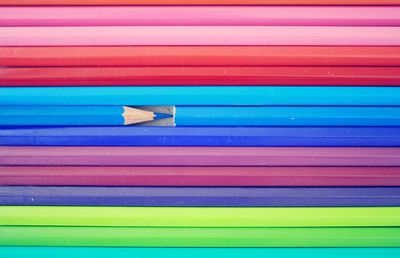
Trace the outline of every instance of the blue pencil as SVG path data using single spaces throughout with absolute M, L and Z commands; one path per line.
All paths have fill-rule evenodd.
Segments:
M 393 207 L 400 206 L 400 187 L 122 187 L 74 186 L 0 186 L 0 205 L 27 206 L 129 206 L 170 207 L 299 207 L 376 207 L 382 206 Z
M 148 122 L 159 119 L 171 117 L 169 116 L 171 115 L 159 113 L 123 106 L 30 106 L 7 106 L 3 107 L 0 107 L 0 126 L 27 126 L 31 125 L 35 126 L 70 125 L 126 125 L 135 124 L 144 122 Z
M 100 247 L 0 247 L 0 256 L 3 258 L 56 258 L 108 258 L 112 257 L 127 258 L 139 257 L 148 258 L 185 258 L 189 257 L 196 258 L 261 258 L 265 257 L 278 258 L 335 258 L 339 257 L 344 258 L 375 258 L 379 257 L 386 258 L 396 258 L 400 257 L 400 248 L 132 248 Z
M 5 146 L 237 146 L 272 147 L 276 146 L 287 147 L 291 146 L 306 147 L 322 147 L 326 146 L 349 147 L 400 147 L 400 127 L 251 127 L 247 128 L 239 127 L 138 127 L 117 126 L 119 127 L 27 127 L 23 128 L 19 127 L 0 128 L 0 145 Z
M 198 87 L 177 86 L 145 87 L 116 87 L 0 87 L 0 105 L 129 105 L 133 106 L 138 105 L 367 105 L 382 105 L 387 106 L 400 105 L 400 87 L 299 87 L 273 86 L 269 87 L 257 86 L 237 86 L 233 87 L 223 86 L 214 87 L 210 86 Z
M 174 122 L 176 126 L 400 126 L 400 107 L 275 107 L 253 106 L 231 107 L 209 106 L 175 106 Z M 0 126 L 52 126 L 56 125 L 65 126 L 96 125 L 101 126 L 128 125 L 171 117 L 171 115 L 155 113 L 128 107 L 110 106 L 6 106 L 0 108 Z
M 400 126 L 400 107 L 214 107 L 182 106 L 176 106 L 175 121 L 176 126 Z

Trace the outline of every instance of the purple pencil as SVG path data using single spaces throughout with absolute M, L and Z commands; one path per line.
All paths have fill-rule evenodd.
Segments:
M 278 147 L 164 147 L 0 147 L 0 165 L 96 165 L 111 166 L 115 165 L 144 166 L 400 166 L 400 148 L 300 148 Z

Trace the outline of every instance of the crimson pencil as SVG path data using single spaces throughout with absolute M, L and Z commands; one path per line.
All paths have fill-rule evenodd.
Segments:
M 400 148 L 356 148 L 338 147 L 334 148 L 322 147 L 315 148 L 279 147 L 156 147 L 10 147 L 0 146 L 0 165 L 36 165 L 56 166 L 61 165 L 75 165 L 134 166 L 400 166 Z
M 63 67 L 31 68 L 0 68 L 0 85 L 7 86 L 76 86 L 83 85 L 87 86 L 106 85 L 341 85 L 364 86 L 380 85 L 385 86 L 395 86 L 400 85 L 400 67 L 261 67 L 256 67 L 100 67 L 83 68 L 79 67 L 67 68 Z
M 111 0 L 39 0 L 0 0 L 0 5 L 400 5 L 400 0 Z
M 66 166 L 62 167 L 54 166 L 2 166 L 0 170 L 0 185 L 8 185 L 67 186 L 400 186 L 400 167 L 134 167 L 122 166 L 104 167 Z
M 0 47 L 0 66 L 86 66 L 400 66 L 400 47 L 338 47 L 332 46 L 326 47 L 310 46 L 224 46 L 128 46 L 126 47 Z

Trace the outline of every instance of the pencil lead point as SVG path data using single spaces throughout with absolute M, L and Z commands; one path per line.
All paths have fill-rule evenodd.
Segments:
M 173 117 L 173 115 L 171 114 L 159 113 L 155 112 L 154 115 L 154 120 L 169 118 Z

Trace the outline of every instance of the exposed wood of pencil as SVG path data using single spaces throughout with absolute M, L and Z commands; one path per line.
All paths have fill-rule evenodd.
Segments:
M 12 147 L 0 146 L 0 165 L 72 165 L 139 166 L 379 166 L 400 166 L 400 148 L 338 148 L 328 147 L 324 148 L 274 147 L 169 147 L 91 147 Z
M 139 109 L 123 106 L 124 111 L 122 115 L 124 118 L 124 125 L 136 124 L 139 123 L 152 121 L 156 118 L 154 112 L 147 111 Z
M 46 185 L 61 186 L 83 186 L 87 185 L 100 186 L 400 186 L 400 167 L 133 167 L 123 166 L 105 167 L 67 166 L 62 167 L 46 166 L 5 166 L 0 168 L 0 185 L 35 185 L 42 186 Z
M 400 47 L 340 47 L 330 46 L 326 47 L 312 46 L 198 46 L 128 46 L 126 47 L 0 47 L 0 66 L 120 66 L 238 66 L 346 66 L 400 66 Z
M 112 0 L 114 1 L 106 0 L 1 0 L 0 5 L 400 5 L 400 0 Z
M 0 85 L 7 86 L 67 86 L 82 85 L 86 86 L 107 85 L 323 85 L 384 86 L 400 86 L 400 67 L 236 67 L 212 67 L 205 67 L 104 67 L 100 68 L 96 67 L 84 68 L 79 67 L 69 68 L 60 67 L 54 68 L 0 68 Z

